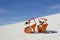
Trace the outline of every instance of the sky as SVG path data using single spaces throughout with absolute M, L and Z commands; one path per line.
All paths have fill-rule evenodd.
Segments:
M 27 20 L 31 18 L 36 18 L 49 15 L 60 13 L 60 0 L 0 0 L 0 25 L 4 25 L 14 23 L 21 22 Z

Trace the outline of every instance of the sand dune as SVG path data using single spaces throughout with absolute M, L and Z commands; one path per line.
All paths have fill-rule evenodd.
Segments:
M 47 21 L 49 25 L 48 26 L 47 30 L 50 30 L 57 31 L 57 33 L 51 33 L 49 34 L 45 33 L 47 34 L 42 33 L 34 34 L 26 34 L 24 33 L 24 29 L 25 27 L 24 22 L 20 22 L 18 23 L 12 24 L 1 26 L 0 27 L 0 40 L 60 40 L 60 20 L 59 16 L 60 18 L 60 13 L 58 14 L 51 15 L 47 16 L 44 16 L 49 20 Z

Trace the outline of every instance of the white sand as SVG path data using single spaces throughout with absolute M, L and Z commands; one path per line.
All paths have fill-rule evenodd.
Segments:
M 48 18 L 48 23 L 49 25 L 47 29 L 48 30 L 54 30 L 58 32 L 56 33 L 46 34 L 42 33 L 36 34 L 26 34 L 24 33 L 24 29 L 25 27 L 24 22 L 23 22 L 12 24 L 1 26 L 0 27 L 0 40 L 60 40 L 60 17 L 59 19 L 60 15 L 60 12 L 59 14 L 49 15 L 51 16 L 46 16 L 47 20 Z

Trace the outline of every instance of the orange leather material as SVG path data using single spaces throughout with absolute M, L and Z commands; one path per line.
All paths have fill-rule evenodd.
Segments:
M 24 32 L 26 33 L 30 33 L 30 30 L 33 29 L 34 33 L 35 32 L 35 28 L 36 24 L 33 25 L 29 27 L 31 27 L 31 28 L 27 27 L 25 28 Z
M 41 32 L 43 30 L 40 28 L 38 28 L 38 32 Z
M 45 31 L 43 32 L 46 32 L 46 29 L 48 25 L 47 23 L 42 25 L 43 27 L 41 28 Z
M 45 30 L 47 28 L 48 24 L 47 23 L 42 25 L 44 28 Z
M 32 25 L 31 27 L 35 33 L 35 30 L 36 24 Z
M 45 33 L 46 31 L 46 29 L 48 25 L 47 23 L 45 24 L 43 24 L 41 28 L 40 26 L 38 29 L 38 32 L 41 32 L 43 29 Z
M 29 33 L 29 27 L 26 27 L 24 30 L 25 33 Z

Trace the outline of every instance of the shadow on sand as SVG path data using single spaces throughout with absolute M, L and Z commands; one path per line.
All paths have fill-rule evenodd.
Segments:
M 41 34 L 39 33 L 47 34 L 57 33 L 57 31 L 53 30 L 48 30 L 44 33 L 44 32 L 37 33 L 31 32 L 31 34 Z
M 47 30 L 46 33 L 49 34 L 53 33 L 57 33 L 57 31 L 53 30 Z

